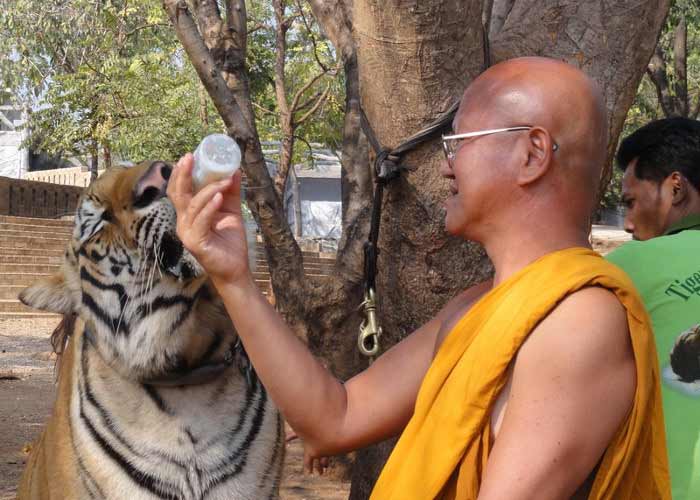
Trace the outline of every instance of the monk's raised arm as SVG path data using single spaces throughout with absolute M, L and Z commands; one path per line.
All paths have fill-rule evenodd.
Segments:
M 495 440 L 478 500 L 505 499 L 568 499 L 579 489 L 599 461 L 609 443 L 629 413 L 634 397 L 636 382 L 635 366 L 625 311 L 615 296 L 604 288 L 590 287 L 575 293 L 565 299 L 533 332 L 521 348 L 514 362 L 509 393 L 506 398 L 502 422 L 494 422 Z
M 308 349 L 292 332 L 251 281 L 248 286 L 219 284 L 218 289 L 231 316 L 258 375 L 275 403 L 297 435 L 303 439 L 307 454 L 313 457 L 340 453 L 356 449 L 399 434 L 411 417 L 419 387 L 431 362 L 442 325 L 450 324 L 490 287 L 490 283 L 478 285 L 451 300 L 437 316 L 385 353 L 366 370 L 342 384 L 314 357 Z

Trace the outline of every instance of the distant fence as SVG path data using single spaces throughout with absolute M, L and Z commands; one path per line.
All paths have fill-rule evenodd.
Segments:
M 54 184 L 42 182 L 22 180 L 4 177 L 0 177 L 0 215 L 46 218 L 56 218 L 66 215 L 72 215 L 75 211 L 78 199 L 83 189 L 82 187 Z
M 91 172 L 83 170 L 82 167 L 70 167 L 60 169 L 44 170 L 27 172 L 23 174 L 23 179 L 28 180 L 44 182 L 55 184 L 67 185 L 85 187 L 89 185 L 91 181 Z M 97 174 L 101 174 L 104 170 L 100 170 Z

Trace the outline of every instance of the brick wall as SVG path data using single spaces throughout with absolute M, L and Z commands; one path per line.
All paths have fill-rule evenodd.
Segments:
M 0 215 L 46 218 L 55 218 L 65 215 L 72 215 L 76 208 L 78 199 L 83 188 L 74 186 L 59 185 L 42 182 L 13 179 L 6 177 L 0 177 Z

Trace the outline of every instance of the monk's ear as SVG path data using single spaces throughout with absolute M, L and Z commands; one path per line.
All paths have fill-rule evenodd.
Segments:
M 67 314 L 74 311 L 74 306 L 72 296 L 67 286 L 63 273 L 59 272 L 47 278 L 42 279 L 29 286 L 20 293 L 19 298 L 22 303 L 30 307 L 41 310 L 63 314 Z
M 526 135 L 527 139 L 527 158 L 525 163 L 520 166 L 517 179 L 518 185 L 524 186 L 536 181 L 542 177 L 550 168 L 552 161 L 552 155 L 557 147 L 554 144 L 550 135 L 547 130 L 541 127 L 534 127 L 527 131 Z

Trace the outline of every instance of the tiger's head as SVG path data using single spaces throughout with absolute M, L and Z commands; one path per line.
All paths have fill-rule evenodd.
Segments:
M 124 377 L 137 381 L 180 373 L 226 351 L 236 339 L 233 327 L 220 300 L 197 262 L 184 248 L 176 234 L 176 212 L 166 196 L 167 182 L 173 167 L 161 161 L 146 161 L 134 167 L 115 167 L 108 170 L 85 190 L 77 207 L 74 229 L 60 271 L 55 275 L 31 285 L 20 294 L 20 300 L 31 307 L 68 315 L 77 315 L 85 325 L 86 337 L 98 350 L 103 358 Z

